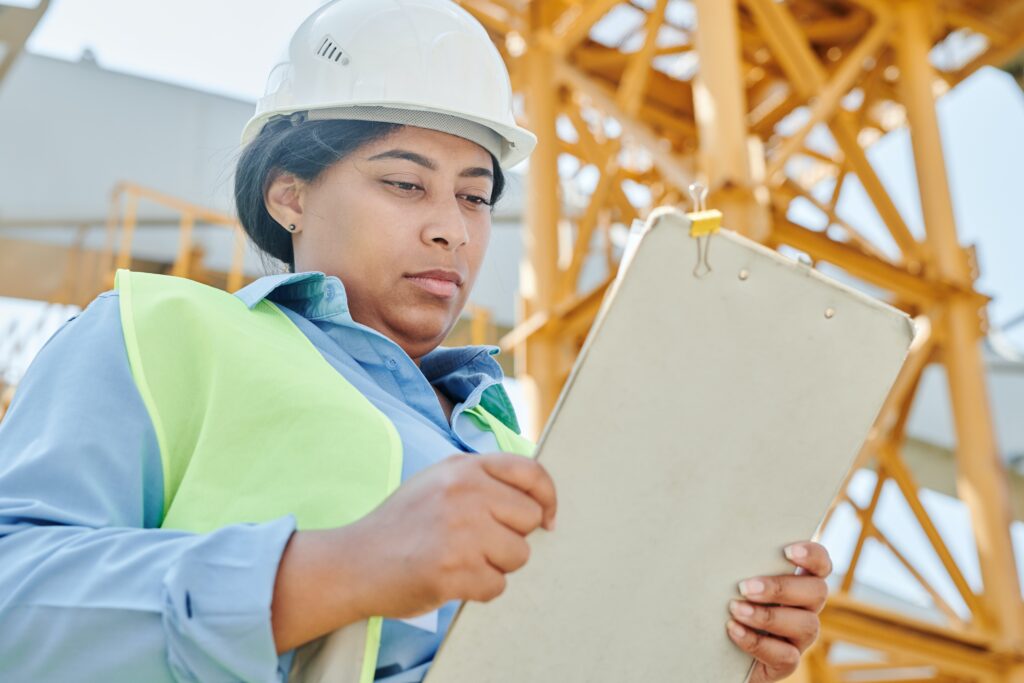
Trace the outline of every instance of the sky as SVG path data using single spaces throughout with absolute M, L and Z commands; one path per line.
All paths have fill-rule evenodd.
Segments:
M 248 100 L 261 96 L 265 77 L 294 27 L 321 2 L 314 0 L 271 2 L 267 0 L 161 0 L 55 0 L 27 46 L 33 52 L 74 61 L 88 48 L 102 67 Z M 944 97 L 938 111 L 961 241 L 978 244 L 981 273 L 979 289 L 995 297 L 989 313 L 995 325 L 1024 313 L 1024 131 L 1024 97 L 1011 78 L 991 68 L 977 74 Z M 921 234 L 920 208 L 906 130 L 890 134 L 871 149 L 869 155 L 912 229 Z M 936 512 L 972 583 L 980 582 L 966 514 L 957 501 L 929 493 L 925 502 Z M 936 560 L 929 555 L 904 504 L 887 494 L 880 510 L 895 534 L 907 539 L 926 576 L 941 574 Z M 872 553 L 865 571 L 905 598 L 926 603 L 928 598 L 882 553 Z M 845 193 L 838 212 L 871 234 L 880 234 L 883 226 L 862 191 L 855 187 Z M 849 551 L 853 522 L 841 514 L 827 542 L 838 557 Z M 54 310 L 40 327 L 40 342 L 68 315 L 66 310 Z M 0 334 L 23 309 L 10 304 L 0 308 Z M 853 484 L 856 496 L 867 495 L 873 483 L 871 473 L 861 473 Z M 1024 323 L 1010 332 L 1017 347 L 1024 350 Z M 941 589 L 955 604 L 949 585 Z M 18 0 L 18 4 L 32 4 L 31 0 Z
M 129 73 L 253 101 L 263 93 L 266 75 L 285 46 L 288 37 L 307 15 L 322 3 L 318 0 L 290 0 L 286 2 L 262 0 L 174 0 L 54 0 L 27 44 L 31 52 L 72 60 L 78 59 L 84 49 L 91 49 L 103 68 Z

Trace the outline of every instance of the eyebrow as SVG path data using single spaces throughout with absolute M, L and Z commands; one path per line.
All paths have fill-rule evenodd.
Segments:
M 422 155 L 411 151 L 399 149 L 392 149 L 373 156 L 367 160 L 371 161 L 385 159 L 398 159 L 410 161 L 416 164 L 433 171 L 437 171 L 437 166 L 435 162 L 428 158 Z M 469 177 L 471 178 L 482 177 L 488 178 L 493 180 L 493 174 L 491 170 L 481 167 L 470 167 L 463 170 L 458 177 Z

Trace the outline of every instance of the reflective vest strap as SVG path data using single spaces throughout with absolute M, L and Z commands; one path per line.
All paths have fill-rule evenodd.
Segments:
M 535 444 L 516 433 L 496 417 L 481 406 L 478 405 L 463 411 L 474 419 L 478 426 L 493 433 L 499 448 L 505 452 L 510 452 L 529 457 L 533 457 L 535 453 Z

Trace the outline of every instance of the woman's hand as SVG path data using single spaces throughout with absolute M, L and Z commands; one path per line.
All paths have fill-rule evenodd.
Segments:
M 505 453 L 482 455 L 454 455 L 410 478 L 374 512 L 351 526 L 350 531 L 361 536 L 360 553 L 365 559 L 369 585 L 363 586 L 363 614 L 391 617 L 408 617 L 430 611 L 453 599 L 488 601 L 502 593 L 506 584 L 505 575 L 522 567 L 530 556 L 526 536 L 540 526 L 553 529 L 557 501 L 553 482 L 542 466 L 526 457 Z
M 818 543 L 806 542 L 791 545 L 784 550 L 788 560 L 806 573 L 799 575 L 785 575 L 751 578 L 739 583 L 739 590 L 744 599 L 731 601 L 729 608 L 732 618 L 727 625 L 728 635 L 739 648 L 755 657 L 757 661 L 748 683 L 767 683 L 780 680 L 793 673 L 798 666 L 801 654 L 817 639 L 820 628 L 818 614 L 824 606 L 828 593 L 825 579 L 832 571 L 831 559 L 826 549 Z
M 499 453 L 484 455 L 453 455 L 410 478 L 376 509 L 357 522 L 340 528 L 295 532 L 285 550 L 277 574 L 271 611 L 273 632 L 278 652 L 287 651 L 332 631 L 371 616 L 410 617 L 433 610 L 453 599 L 488 601 L 505 590 L 505 575 L 525 565 L 530 552 L 525 537 L 539 526 L 552 530 L 557 506 L 552 479 L 538 463 L 517 454 Z

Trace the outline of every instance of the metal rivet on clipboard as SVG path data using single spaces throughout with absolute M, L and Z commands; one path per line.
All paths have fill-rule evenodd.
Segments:
M 693 183 L 688 188 L 694 203 L 694 210 L 686 215 L 691 223 L 690 236 L 695 238 L 697 246 L 697 262 L 693 271 L 695 277 L 702 278 L 712 271 L 708 258 L 712 235 L 720 229 L 722 221 L 722 215 L 720 211 L 712 209 L 708 210 L 706 206 L 706 202 L 708 191 L 706 187 L 699 183 Z

